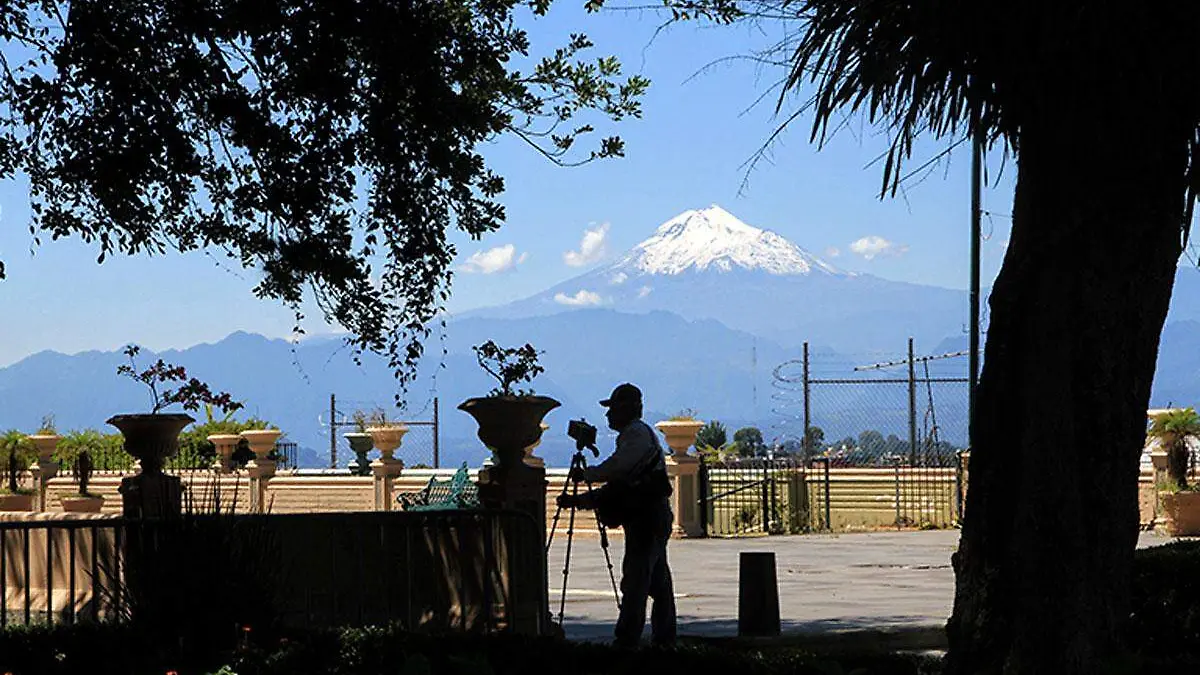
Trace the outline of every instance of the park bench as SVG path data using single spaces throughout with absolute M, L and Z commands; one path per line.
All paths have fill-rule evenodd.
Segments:
M 405 493 L 398 495 L 397 500 L 403 511 L 434 511 L 478 508 L 479 504 L 477 487 L 470 477 L 467 464 L 465 461 L 455 474 L 448 480 L 439 480 L 435 477 L 431 477 L 428 484 L 419 491 Z

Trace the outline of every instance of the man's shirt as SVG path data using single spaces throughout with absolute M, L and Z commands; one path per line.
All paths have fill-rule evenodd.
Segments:
M 654 465 L 655 453 L 661 454 L 662 450 L 651 427 L 638 418 L 632 421 L 619 431 L 615 450 L 611 455 L 598 465 L 588 468 L 585 473 L 585 479 L 590 482 L 607 482 L 619 478 L 632 478 L 635 472 L 642 472 Z

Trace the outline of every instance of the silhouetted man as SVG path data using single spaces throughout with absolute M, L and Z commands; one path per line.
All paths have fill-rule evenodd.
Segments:
M 652 642 L 657 645 L 672 645 L 676 637 L 676 611 L 672 579 L 667 556 L 667 546 L 673 525 L 673 514 L 669 503 L 670 484 L 667 476 L 663 452 L 654 430 L 641 419 L 643 413 L 642 394 L 636 386 L 626 383 L 616 387 L 609 398 L 599 403 L 607 409 L 606 417 L 609 427 L 618 433 L 615 451 L 602 463 L 571 475 L 571 480 L 604 483 L 603 487 L 576 497 L 560 496 L 560 505 L 590 509 L 604 504 L 604 491 L 621 502 L 625 545 L 621 585 L 621 608 L 615 631 L 616 645 L 621 646 L 636 646 L 640 641 L 645 622 L 647 599 L 653 599 L 651 618 Z

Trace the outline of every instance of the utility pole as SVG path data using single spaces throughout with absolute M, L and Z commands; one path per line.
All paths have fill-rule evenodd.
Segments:
M 330 399 L 330 419 L 329 423 L 330 433 L 330 469 L 337 469 L 337 438 L 336 433 L 338 425 L 336 418 L 336 395 L 331 392 Z
M 979 129 L 979 112 L 974 111 L 972 130 L 971 213 L 970 281 L 969 370 L 968 415 L 968 450 L 974 447 L 976 424 L 976 397 L 979 373 L 980 328 L 979 324 L 980 310 L 980 251 L 981 229 L 981 179 L 983 147 L 982 133 Z

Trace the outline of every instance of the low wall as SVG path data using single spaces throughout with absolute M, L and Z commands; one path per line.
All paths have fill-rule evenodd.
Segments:
M 203 516 L 170 522 L 134 523 L 118 518 L 69 514 L 4 514 L 0 519 L 0 555 L 2 564 L 0 612 L 8 623 L 108 619 L 124 615 L 117 603 L 129 603 L 148 620 L 168 622 L 183 615 L 204 616 L 215 607 L 245 609 L 248 619 L 274 617 L 293 627 L 363 626 L 399 622 L 410 630 L 429 632 L 512 632 L 534 636 L 547 630 L 546 564 L 539 525 L 522 512 L 490 511 L 423 513 L 339 513 Z

